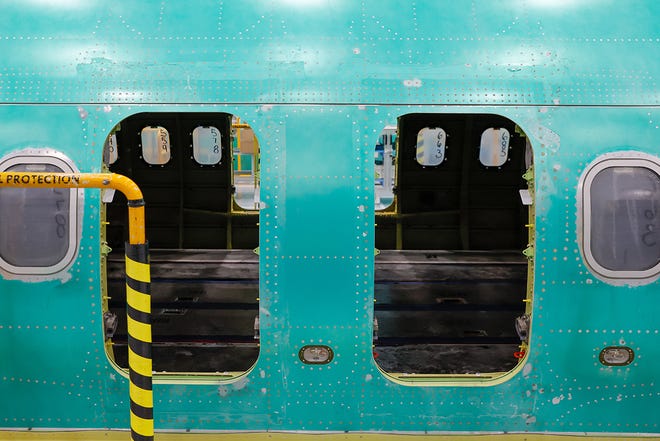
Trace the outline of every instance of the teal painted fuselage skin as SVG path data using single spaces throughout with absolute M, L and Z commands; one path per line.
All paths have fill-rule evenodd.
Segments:
M 580 174 L 599 155 L 623 150 L 660 155 L 659 3 L 652 1 L 546 1 L 458 2 L 454 1 L 380 2 L 329 1 L 51 2 L 31 0 L 0 5 L 0 156 L 27 148 L 49 148 L 66 154 L 81 172 L 101 172 L 103 143 L 113 127 L 128 116 L 142 112 L 225 112 L 249 122 L 259 140 L 261 160 L 260 261 L 260 356 L 252 370 L 237 379 L 194 384 L 173 380 L 154 384 L 154 409 L 156 430 L 294 430 L 327 431 L 660 433 L 660 388 L 657 377 L 660 354 L 658 281 L 636 287 L 611 285 L 594 276 L 584 262 L 578 244 L 576 199 Z M 532 326 L 529 353 L 523 365 L 498 382 L 455 384 L 439 379 L 433 384 L 415 385 L 391 379 L 377 368 L 372 349 L 374 290 L 374 145 L 383 128 L 408 113 L 499 114 L 515 122 L 528 136 L 534 152 L 535 196 Z M 0 279 L 0 428 L 128 428 L 128 381 L 109 362 L 103 346 L 100 191 L 85 190 L 77 259 L 62 280 L 31 282 Z M 304 365 L 297 355 L 301 347 L 314 344 L 332 347 L 335 357 L 328 365 Z M 599 362 L 600 351 L 609 346 L 632 347 L 636 357 L 629 366 L 605 366 Z

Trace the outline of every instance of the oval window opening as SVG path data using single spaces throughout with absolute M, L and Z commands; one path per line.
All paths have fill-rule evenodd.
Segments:
M 0 268 L 5 278 L 37 281 L 58 278 L 71 266 L 77 254 L 79 239 L 79 209 L 83 193 L 81 189 L 45 188 L 11 188 L 1 187 L 0 192 Z M 78 171 L 70 160 L 60 153 L 43 149 L 36 149 L 23 151 L 8 155 L 0 160 L 0 171 L 5 172 L 74 173 Z
M 602 280 L 615 285 L 638 285 L 650 283 L 660 277 L 660 199 L 660 158 L 637 152 L 621 152 L 605 155 L 588 166 L 581 178 L 578 194 L 578 232 L 581 239 L 580 248 L 585 262 L 594 275 Z
M 446 142 L 447 136 L 444 128 L 434 127 L 435 128 L 425 127 L 420 129 L 417 135 L 416 154 L 416 159 L 418 164 L 424 166 L 439 166 L 445 159 Z

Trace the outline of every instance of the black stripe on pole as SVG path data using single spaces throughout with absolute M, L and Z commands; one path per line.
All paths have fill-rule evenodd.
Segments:
M 138 405 L 138 404 L 131 400 L 130 403 L 130 408 L 134 415 L 138 416 L 139 418 L 146 419 L 153 419 L 153 408 L 146 408 L 142 406 Z
M 126 276 L 126 284 L 132 289 L 138 292 L 145 294 L 150 294 L 150 283 L 148 282 L 142 282 L 132 278 L 127 275 Z
M 141 263 L 149 264 L 149 257 L 148 242 L 143 244 L 135 244 L 125 243 L 126 256 L 132 260 Z
M 153 441 L 155 437 L 151 436 L 145 436 L 138 433 L 133 430 L 131 430 L 131 437 L 133 441 Z
M 128 345 L 131 350 L 136 354 L 144 358 L 151 359 L 151 343 L 144 342 L 129 335 L 128 340 Z
M 144 324 L 151 325 L 151 314 L 144 312 L 138 310 L 127 304 L 126 310 L 127 308 L 127 315 L 132 319 L 136 321 Z
M 127 201 L 127 206 L 130 207 L 138 207 L 145 206 L 145 202 L 144 199 L 140 198 L 142 199 L 132 199 Z
M 144 376 L 136 372 L 131 370 L 129 373 L 130 381 L 136 386 L 144 390 L 152 390 L 152 378 Z

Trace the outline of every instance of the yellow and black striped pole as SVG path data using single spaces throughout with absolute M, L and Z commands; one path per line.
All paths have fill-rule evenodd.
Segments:
M 0 172 L 0 186 L 7 187 L 32 188 L 111 188 L 122 192 L 128 199 L 129 242 L 126 246 L 126 271 L 127 285 L 126 289 L 129 353 L 129 371 L 130 417 L 131 433 L 133 441 L 152 441 L 154 437 L 151 347 L 152 343 L 151 320 L 150 271 L 145 229 L 144 201 L 141 190 L 131 179 L 121 175 L 110 173 L 99 174 L 95 173 L 90 174 L 7 172 Z
M 151 320 L 150 271 L 148 251 L 148 244 L 134 244 L 126 243 L 126 280 L 128 347 L 128 358 L 130 370 L 130 382 L 129 391 L 130 395 L 131 425 L 132 440 L 137 441 L 153 440 L 153 405 L 152 382 L 152 358 L 151 349 L 152 343 Z

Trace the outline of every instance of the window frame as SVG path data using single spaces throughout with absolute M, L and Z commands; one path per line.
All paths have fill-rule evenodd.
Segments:
M 0 273 L 6 279 L 15 279 L 27 281 L 43 281 L 63 278 L 61 274 L 69 269 L 77 258 L 80 243 L 83 200 L 83 189 L 70 188 L 69 193 L 69 223 L 68 227 L 69 241 L 67 250 L 63 257 L 55 265 L 45 266 L 16 266 L 9 263 L 0 256 Z M 19 164 L 50 165 L 57 167 L 64 173 L 80 173 L 72 161 L 63 153 L 49 149 L 40 148 L 38 149 L 29 149 L 11 153 L 0 158 L 0 171 L 4 172 L 11 167 Z
M 607 168 L 626 167 L 635 168 L 645 168 L 656 174 L 660 178 L 660 158 L 645 153 L 634 151 L 627 151 L 604 154 L 600 156 L 587 166 L 579 179 L 577 197 L 577 224 L 578 244 L 584 263 L 591 273 L 600 280 L 613 285 L 645 285 L 651 283 L 660 278 L 660 262 L 651 268 L 639 271 L 625 270 L 611 270 L 601 265 L 594 256 L 591 250 L 592 246 L 591 223 L 592 219 L 591 204 L 591 187 L 594 180 L 599 173 Z

